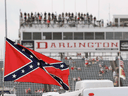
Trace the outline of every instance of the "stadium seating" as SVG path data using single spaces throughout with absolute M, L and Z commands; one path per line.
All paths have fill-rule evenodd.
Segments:
M 112 70 L 109 70 L 103 74 L 101 75 L 103 76 L 99 76 L 99 72 L 100 68 L 99 64 L 104 64 L 102 65 L 110 66 L 111 64 L 109 60 L 100 60 L 96 62 L 96 61 L 90 63 L 89 66 L 85 66 L 85 61 L 81 59 L 75 59 L 71 60 L 71 63 L 70 60 L 67 60 L 63 59 L 62 61 L 66 63 L 68 65 L 69 65 L 70 72 L 69 81 L 70 87 L 70 91 L 76 90 L 75 89 L 75 84 L 77 81 L 78 80 L 93 80 L 108 79 L 114 81 L 113 79 L 113 75 Z M 17 96 L 28 96 L 31 94 L 26 94 L 25 89 L 26 89 L 30 88 L 32 93 L 32 96 L 41 96 L 41 93 L 35 93 L 36 88 L 37 89 L 44 88 L 44 85 L 42 84 L 28 83 L 18 82 L 8 81 L 10 82 L 5 82 L 5 86 L 8 87 L 14 87 L 16 88 Z M 126 80 L 123 80 L 121 79 L 123 86 L 128 86 L 128 81 L 127 76 L 128 78 L 128 61 L 126 60 L 124 60 L 125 65 L 124 69 L 126 76 Z M 60 93 L 62 93 L 66 91 L 62 89 L 59 86 L 51 85 L 51 91 L 55 91 L 55 90 L 59 92 Z M 2 81 L 3 75 L 2 76 L 3 72 L 4 71 L 0 71 L 0 81 Z M 3 66 L 3 62 L 1 60 L 0 62 L 0 68 L 4 67 Z M 0 86 L 2 86 L 2 82 L 0 82 Z M 71 67 L 74 67 L 74 69 L 71 69 Z M 70 61 L 70 65 L 69 63 Z

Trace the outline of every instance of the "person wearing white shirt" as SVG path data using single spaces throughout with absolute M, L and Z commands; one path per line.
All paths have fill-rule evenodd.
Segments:
M 85 13 L 84 16 L 84 24 L 87 24 L 87 17 Z

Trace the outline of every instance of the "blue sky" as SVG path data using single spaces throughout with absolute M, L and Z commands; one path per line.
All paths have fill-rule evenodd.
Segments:
M 92 14 L 98 18 L 98 11 L 99 13 L 99 18 L 104 20 L 105 21 L 109 20 L 109 4 L 110 6 L 110 20 L 112 20 L 112 16 L 116 14 L 121 14 L 119 15 L 125 14 L 123 15 L 128 15 L 128 0 L 6 0 L 7 6 L 7 37 L 13 40 L 18 39 L 19 22 L 19 18 L 20 12 L 19 13 L 20 8 L 22 13 L 27 12 L 29 13 L 34 12 L 40 12 L 44 13 L 45 11 L 48 12 L 57 12 L 57 14 L 64 12 L 62 11 L 69 12 L 81 12 L 85 13 L 90 12 L 88 13 Z M 3 58 L 4 50 L 4 46 L 5 28 L 5 0 L 0 0 L 0 13 L 1 11 L 0 18 L 0 59 Z M 98 4 L 99 6 L 99 12 L 98 9 Z M 75 5 L 75 1 L 76 3 L 76 8 Z M 98 3 L 99 2 L 101 3 Z

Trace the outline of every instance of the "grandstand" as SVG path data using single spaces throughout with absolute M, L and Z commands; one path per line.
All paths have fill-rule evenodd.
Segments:
M 73 62 L 69 63 L 70 62 L 69 58 L 68 60 L 63 59 L 63 63 L 64 61 L 68 66 L 69 64 L 70 72 L 69 80 L 70 88 L 71 88 L 70 91 L 74 91 L 75 89 L 75 85 L 76 81 L 83 80 L 95 80 L 108 79 L 113 81 L 114 83 L 113 73 L 112 69 L 108 70 L 109 71 L 105 70 L 104 71 L 104 72 L 100 77 L 99 73 L 100 68 L 101 70 L 100 64 L 103 64 L 103 66 L 105 65 L 109 67 L 111 66 L 111 61 L 107 60 L 91 61 L 89 62 L 89 66 L 86 66 L 85 64 L 85 60 L 83 59 L 72 59 L 72 61 Z M 29 96 L 29 94 L 26 94 L 25 88 L 26 89 L 30 88 L 33 95 L 36 96 L 41 96 L 42 93 L 35 93 L 36 89 L 40 89 L 45 88 L 43 84 L 27 83 L 22 82 L 18 82 L 8 81 L 10 82 L 5 82 L 5 86 L 8 87 L 12 87 L 10 88 L 14 87 L 16 88 L 17 96 Z M 57 91 L 61 93 L 66 92 L 58 86 L 52 85 L 51 87 L 51 91 Z M 126 74 L 126 78 L 128 75 L 128 69 L 127 71 L 128 66 L 127 62 L 128 62 L 127 60 L 124 60 L 125 66 L 124 70 Z M 121 78 L 122 86 L 128 86 L 128 80 L 122 80 Z M 1 77 L 0 78 L 1 80 L 2 81 L 3 76 L 2 78 L 3 71 L 0 72 L 1 76 L 0 74 Z M 3 64 L 3 63 L 1 60 L 0 65 L 1 69 Z M 1 86 L 3 82 L 0 82 Z M 114 62 L 113 60 L 112 62 Z M 116 84 L 115 86 L 117 86 Z M 72 68 L 73 67 L 75 68 Z
M 34 50 L 52 58 L 59 60 L 60 60 L 68 65 L 70 70 L 70 74 L 68 80 L 69 78 L 70 90 L 68 91 L 74 91 L 75 89 L 75 83 L 80 80 L 95 80 L 108 79 L 113 81 L 115 87 L 119 86 L 118 82 L 119 74 L 119 60 L 115 58 L 119 55 L 116 53 L 120 52 L 123 59 L 124 65 L 124 70 L 126 78 L 126 80 L 121 79 L 120 87 L 121 86 L 128 86 L 128 78 L 127 80 L 128 74 L 128 53 L 125 51 L 128 51 L 127 47 L 128 26 L 127 24 L 128 16 L 118 15 L 114 15 L 114 21 L 105 25 L 102 19 L 101 20 L 97 20 L 95 16 L 87 14 L 82 14 L 78 13 L 78 15 L 64 13 L 57 16 L 55 14 L 49 13 L 44 13 L 44 15 L 38 14 L 33 15 L 33 14 L 24 13 L 24 17 L 22 13 L 20 15 L 20 19 L 19 40 L 15 40 L 24 46 Z M 39 96 L 43 95 L 41 91 L 56 91 L 60 93 L 66 92 L 61 87 L 53 85 L 49 86 L 49 85 L 30 83 L 18 82 L 10 81 L 8 82 L 4 82 L 6 87 L 15 87 L 17 96 Z M 0 85 L 2 88 L 3 69 L 2 71 L 3 65 L 3 61 L 0 61 Z M 44 16 L 45 17 L 40 17 L 40 16 Z

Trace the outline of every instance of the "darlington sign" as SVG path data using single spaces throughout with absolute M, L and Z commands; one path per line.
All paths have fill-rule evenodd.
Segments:
M 102 52 L 100 51 L 105 52 L 107 51 L 112 52 L 118 52 L 119 50 L 119 40 L 101 40 L 103 41 L 99 40 L 37 40 L 35 41 L 34 42 L 34 50 L 38 52 L 90 52 L 95 51 L 93 52 L 97 51 Z

